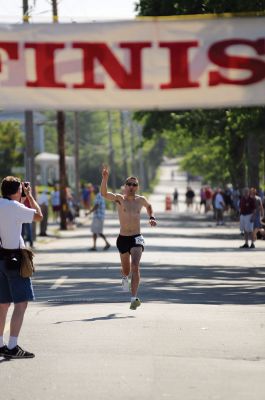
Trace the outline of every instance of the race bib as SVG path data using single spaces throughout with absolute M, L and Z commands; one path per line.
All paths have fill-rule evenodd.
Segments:
M 135 237 L 135 244 L 144 246 L 145 244 L 145 243 L 144 239 L 142 235 L 138 235 L 140 236 Z

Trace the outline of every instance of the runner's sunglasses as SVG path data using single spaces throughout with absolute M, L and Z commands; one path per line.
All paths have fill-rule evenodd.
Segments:
M 133 186 L 133 187 L 137 187 L 138 185 L 138 183 L 128 182 L 125 184 L 130 187 Z

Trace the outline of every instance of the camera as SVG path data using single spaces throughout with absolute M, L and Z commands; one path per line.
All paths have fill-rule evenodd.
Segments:
M 31 183 L 26 181 L 21 183 L 25 184 L 24 185 L 24 187 L 28 187 L 30 184 Z M 26 197 L 26 195 L 22 186 L 22 191 L 21 195 L 22 197 Z

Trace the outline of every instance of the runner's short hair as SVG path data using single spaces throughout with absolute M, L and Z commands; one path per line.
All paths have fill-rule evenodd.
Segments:
M 132 176 L 128 177 L 125 181 L 125 184 L 129 182 L 131 179 L 136 180 L 139 184 L 138 178 L 134 176 Z
M 21 182 L 19 178 L 12 176 L 8 176 L 4 178 L 1 183 L 1 192 L 3 197 L 7 197 L 12 195 L 16 193 L 18 190 L 21 184 Z

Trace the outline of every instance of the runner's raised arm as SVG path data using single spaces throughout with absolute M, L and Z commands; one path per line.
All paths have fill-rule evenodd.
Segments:
M 108 200 L 112 201 L 116 201 L 117 199 L 117 195 L 113 193 L 108 191 L 107 187 L 109 175 L 109 170 L 107 166 L 105 165 L 103 165 L 102 170 L 102 180 L 100 190 L 102 196 Z

